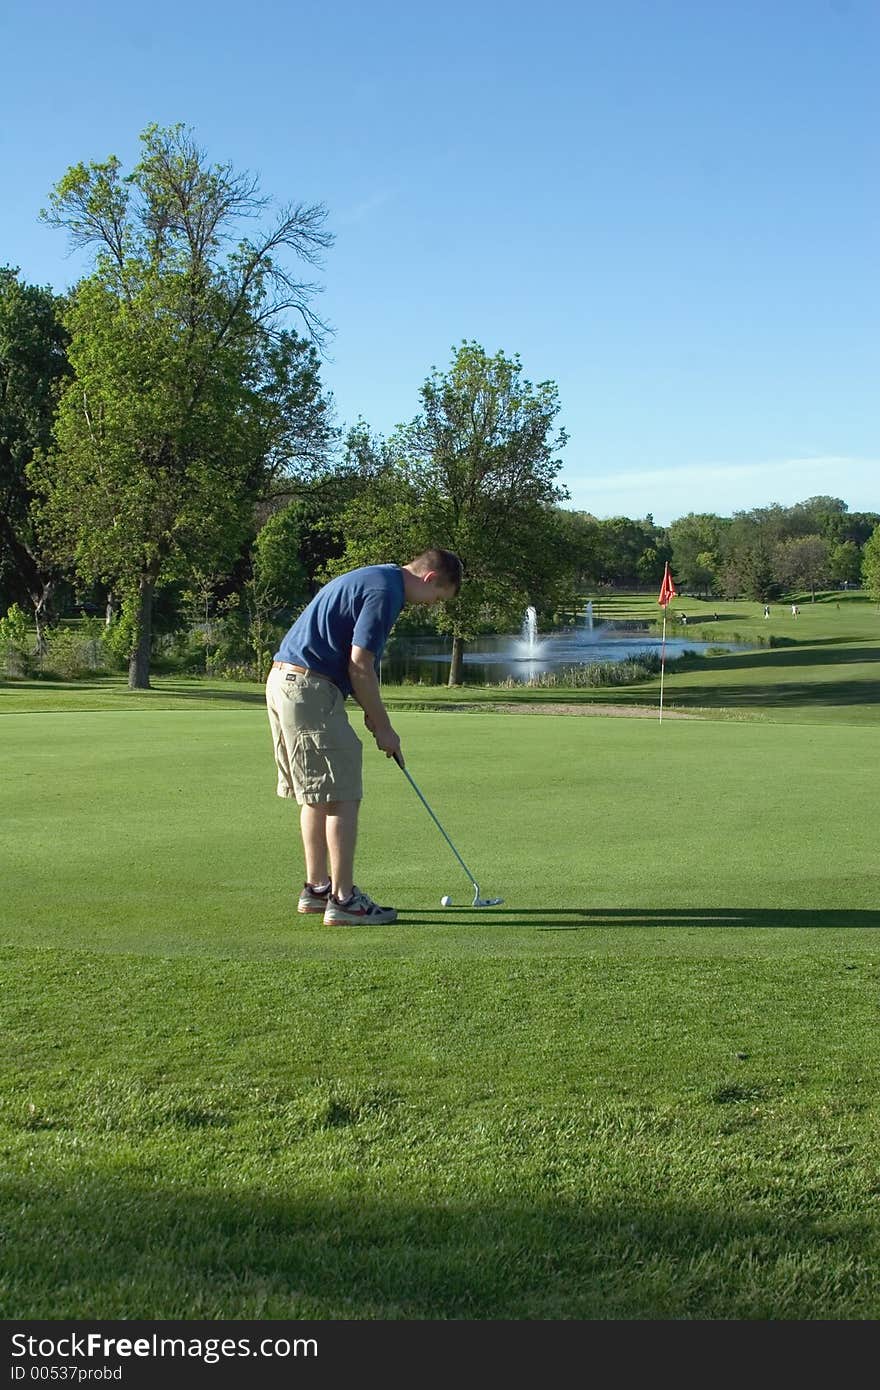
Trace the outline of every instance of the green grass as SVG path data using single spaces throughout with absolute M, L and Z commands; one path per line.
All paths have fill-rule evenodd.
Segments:
M 395 927 L 332 932 L 292 911 L 301 874 L 293 807 L 276 799 L 268 731 L 258 690 L 171 681 L 141 697 L 110 684 L 19 692 L 29 707 L 0 720 L 3 887 L 0 1143 L 2 1159 L 0 1318 L 626 1319 L 875 1319 L 880 1311 L 876 1070 L 880 930 L 874 826 L 880 730 L 861 723 L 811 723 L 538 718 L 401 710 L 395 715 L 412 773 L 487 893 L 505 895 L 501 909 L 473 911 L 467 879 L 399 770 L 369 748 L 358 872 L 364 886 L 401 909 Z

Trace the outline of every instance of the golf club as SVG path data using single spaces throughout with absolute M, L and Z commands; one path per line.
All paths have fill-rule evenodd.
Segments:
M 463 860 L 406 767 L 400 754 L 395 753 L 394 758 L 397 763 L 447 842 L 471 883 L 474 890 L 474 897 L 471 906 L 475 908 L 483 908 L 499 905 L 504 902 L 502 898 L 485 898 L 481 897 L 479 885 Z

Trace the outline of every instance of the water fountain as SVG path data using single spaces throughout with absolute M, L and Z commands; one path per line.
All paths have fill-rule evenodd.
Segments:
M 526 647 L 529 654 L 535 654 L 538 644 L 536 609 L 531 605 L 526 608 L 521 629 L 521 640 Z
M 539 634 L 536 608 L 530 605 L 525 609 L 519 633 L 486 635 L 469 645 L 464 654 L 464 666 L 473 679 L 491 684 L 510 679 L 522 683 L 545 672 L 558 671 L 598 662 L 617 661 L 661 649 L 661 637 L 650 632 L 617 629 L 614 624 L 595 617 L 593 600 L 585 603 L 585 621 Z M 433 684 L 432 672 L 448 666 L 450 659 L 448 647 L 438 652 L 436 640 L 424 640 L 411 653 L 412 661 L 398 658 L 394 676 L 383 670 L 384 679 L 413 679 L 417 670 L 419 682 Z M 705 642 L 667 638 L 665 652 L 677 654 L 686 649 L 700 651 L 711 644 Z

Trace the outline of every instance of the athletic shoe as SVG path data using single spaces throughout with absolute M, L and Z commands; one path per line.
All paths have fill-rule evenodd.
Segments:
M 381 925 L 390 924 L 398 920 L 395 908 L 378 906 L 367 894 L 362 892 L 355 886 L 350 897 L 342 903 L 332 893 L 329 895 L 323 921 L 325 925 Z
M 330 894 L 330 885 L 328 884 L 325 888 L 316 890 L 314 886 L 305 882 L 299 898 L 297 911 L 301 914 L 323 914 L 326 908 Z

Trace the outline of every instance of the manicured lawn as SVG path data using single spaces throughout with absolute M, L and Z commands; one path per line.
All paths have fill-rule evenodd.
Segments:
M 471 886 L 400 771 L 370 748 L 358 871 L 364 887 L 402 911 L 394 928 L 331 931 L 292 912 L 301 875 L 293 806 L 277 800 L 260 691 L 168 681 L 163 690 L 134 698 L 111 684 L 14 694 L 33 709 L 0 717 L 3 888 L 0 1137 L 4 1166 L 0 1316 L 65 1318 L 875 1319 L 880 1311 L 880 1223 L 877 1202 L 877 993 L 880 947 L 875 815 L 880 729 L 840 723 L 582 718 L 403 710 L 395 715 L 412 773 L 487 894 L 504 894 L 502 908 L 470 910 Z

